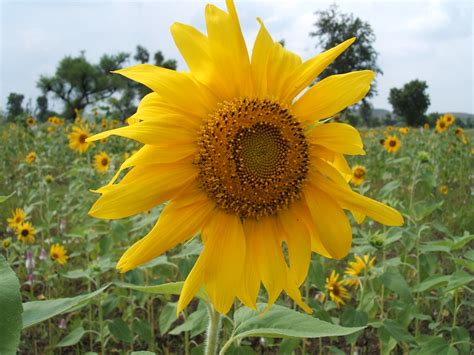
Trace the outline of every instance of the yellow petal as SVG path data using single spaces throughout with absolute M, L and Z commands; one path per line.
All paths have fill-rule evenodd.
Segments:
M 267 91 L 267 67 L 270 53 L 273 47 L 274 43 L 270 35 L 266 29 L 261 19 L 258 17 L 258 21 L 260 24 L 260 28 L 256 38 L 252 52 L 251 64 L 254 83 L 255 93 L 256 96 L 261 96 L 266 95 Z
M 363 143 L 359 133 L 355 128 L 347 124 L 339 123 L 329 123 L 318 125 L 310 130 L 306 135 L 311 144 L 319 145 L 338 153 L 354 155 L 361 155 L 365 154 L 363 147 Z
M 344 189 L 338 184 L 331 181 L 317 173 L 314 184 L 325 191 L 335 199 L 336 199 L 342 208 L 358 212 L 367 216 L 383 224 L 391 226 L 398 226 L 403 224 L 403 218 L 399 212 L 392 208 L 368 197 L 361 195 L 351 190 Z
M 88 142 L 100 140 L 108 137 L 112 135 L 116 135 L 135 140 L 144 144 L 157 145 L 167 145 L 188 144 L 192 144 L 196 141 L 197 131 L 192 131 L 184 124 L 178 125 L 179 121 L 172 122 L 154 121 L 147 120 L 128 126 L 126 126 L 102 132 L 90 137 L 86 141 Z
M 352 241 L 352 230 L 347 218 L 341 207 L 335 202 L 332 197 L 321 190 L 319 185 L 313 181 L 305 188 L 305 198 L 311 213 L 317 234 L 320 238 L 320 240 L 324 247 L 333 258 L 340 259 L 346 256 L 350 249 Z
M 304 282 L 308 272 L 311 256 L 311 236 L 309 231 L 302 218 L 296 213 L 295 204 L 302 203 L 298 201 L 293 203 L 290 209 L 283 211 L 279 214 L 278 220 L 281 228 L 284 233 L 288 249 L 289 261 L 289 273 L 298 287 Z
M 256 221 L 251 219 L 245 220 L 246 228 L 246 233 L 249 232 L 249 241 L 259 257 L 254 261 L 257 271 L 268 293 L 268 308 L 272 305 L 278 297 L 285 286 L 287 278 L 287 267 L 279 240 L 279 235 L 276 218 L 272 217 L 266 217 Z
M 248 230 L 248 228 L 244 222 L 244 230 L 246 241 L 246 252 L 244 268 L 241 284 L 237 294 L 238 297 L 244 305 L 257 311 L 256 301 L 259 292 L 260 286 L 260 280 L 258 272 L 256 272 L 255 267 L 255 260 L 259 257 L 256 253 L 250 240 L 252 237 Z
M 145 85 L 157 93 L 176 108 L 203 117 L 205 117 L 208 112 L 213 109 L 215 102 L 212 97 L 204 95 L 205 92 L 192 80 L 190 76 L 185 73 L 148 64 L 140 64 L 135 66 L 115 71 L 114 72 Z
M 198 173 L 195 166 L 189 161 L 170 164 L 163 164 L 135 167 L 127 174 L 121 182 L 117 184 L 105 186 L 96 191 L 102 194 L 92 207 L 89 213 L 93 217 L 105 219 L 115 219 L 127 217 L 150 209 L 172 198 L 185 186 L 195 179 Z
M 306 61 L 295 69 L 287 79 L 284 87 L 285 89 L 282 95 L 282 101 L 290 101 L 294 98 L 304 89 L 313 82 L 318 75 L 342 53 L 355 41 L 355 38 L 351 38 L 340 44 Z
M 182 289 L 180 295 L 177 307 L 177 318 L 181 312 L 189 303 L 199 290 L 204 282 L 204 276 L 206 260 L 206 254 L 203 253 L 199 257 L 196 262 L 191 271 L 188 275 L 185 281 Z
M 125 252 L 119 261 L 117 267 L 121 272 L 125 272 L 145 263 L 160 255 L 170 249 L 196 235 L 214 209 L 214 203 L 208 199 L 206 195 L 202 193 L 194 193 L 192 197 L 188 197 L 171 201 L 162 211 L 156 224 L 150 232 L 143 238 L 137 242 Z
M 192 73 L 199 81 L 205 84 L 211 84 L 213 76 L 213 65 L 210 50 L 209 40 L 206 36 L 193 27 L 191 26 L 179 23 L 174 23 L 171 27 L 171 32 L 174 39 L 175 43 Z
M 291 297 L 299 307 L 303 309 L 306 313 L 310 314 L 313 312 L 312 308 L 307 305 L 303 300 L 300 292 L 297 286 L 293 283 L 291 279 L 289 279 L 286 286 L 285 287 L 285 291 L 289 297 Z
M 207 293 L 216 310 L 220 313 L 225 314 L 230 310 L 241 284 L 244 267 L 246 247 L 245 238 L 242 224 L 239 217 L 217 210 L 210 220 L 204 227 L 202 233 L 205 238 L 204 248 L 209 257 L 206 258 L 205 275 L 204 282 Z
M 330 76 L 317 83 L 306 92 L 302 96 L 293 106 L 292 110 L 300 122 L 308 124 L 321 119 L 331 117 L 346 108 L 358 102 L 366 95 L 370 88 L 370 85 L 374 78 L 374 72 L 366 70 Z
M 267 65 L 267 95 L 273 96 L 281 99 L 282 93 L 285 89 L 285 80 L 301 63 L 301 58 L 297 55 L 283 47 L 279 42 L 275 42 L 269 54 L 269 57 Z
M 247 96 L 251 91 L 251 80 L 250 64 L 247 50 L 232 1 L 226 1 L 228 7 L 229 13 L 223 11 L 212 5 L 207 5 L 205 11 L 206 22 L 211 54 L 217 70 L 226 84 L 220 88 L 226 97 L 231 98 L 242 96 Z

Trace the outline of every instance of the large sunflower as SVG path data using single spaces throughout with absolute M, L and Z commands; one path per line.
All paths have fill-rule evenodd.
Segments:
M 203 285 L 218 312 L 227 313 L 237 296 L 247 306 L 255 308 L 261 282 L 267 291 L 270 306 L 283 290 L 307 311 L 312 311 L 302 301 L 299 289 L 306 277 L 312 251 L 331 258 L 344 258 L 351 246 L 351 227 L 344 210 L 350 210 L 360 223 L 366 215 L 386 225 L 401 225 L 404 219 L 396 210 L 352 191 L 347 182 L 353 174 L 343 155 L 365 154 L 359 132 L 350 125 L 323 121 L 363 98 L 369 89 L 375 73 L 367 70 L 332 76 L 318 82 L 297 98 L 300 93 L 337 57 L 356 40 L 351 39 L 305 62 L 273 40 L 260 19 L 260 28 L 250 59 L 232 0 L 227 0 L 228 13 L 210 4 L 205 9 L 207 36 L 190 26 L 177 23 L 171 27 L 172 35 L 191 71 L 184 73 L 144 64 L 117 71 L 122 75 L 147 86 L 154 91 L 143 98 L 136 113 L 128 121 L 130 125 L 98 134 L 86 141 L 99 140 L 114 134 L 133 139 L 145 144 L 139 151 L 123 163 L 120 170 L 133 167 L 117 184 L 119 171 L 109 184 L 97 190 L 102 195 L 90 210 L 91 216 L 107 219 L 121 218 L 136 214 L 168 201 L 153 229 L 122 256 L 117 267 L 123 272 L 133 269 L 200 233 L 204 248 L 183 286 L 177 310 L 182 310 Z M 288 247 L 288 264 L 283 252 L 283 242 Z

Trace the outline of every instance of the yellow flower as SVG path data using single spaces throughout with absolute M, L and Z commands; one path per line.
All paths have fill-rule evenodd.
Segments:
M 94 158 L 94 164 L 96 171 L 103 174 L 107 172 L 109 168 L 110 164 L 110 157 L 104 152 L 99 152 L 101 153 L 95 155 Z
M 36 123 L 36 119 L 33 117 L 29 116 L 26 120 L 26 124 L 30 127 L 34 126 Z
M 349 278 L 345 278 L 345 284 L 349 286 L 356 287 L 360 285 L 359 277 L 365 269 L 370 270 L 373 266 L 375 261 L 375 257 L 370 259 L 370 255 L 364 255 L 362 258 L 356 255 L 355 260 L 348 263 L 349 266 L 346 269 L 345 273 Z
M 18 208 L 13 211 L 12 212 L 12 217 L 7 219 L 8 225 L 8 227 L 14 230 L 22 223 L 26 220 L 26 215 L 25 211 L 21 208 Z
M 48 126 L 50 127 L 47 127 L 47 132 L 50 134 L 54 133 L 56 131 L 56 127 L 52 126 Z
M 458 127 L 455 130 L 455 135 L 459 137 L 465 136 L 464 135 L 464 130 L 462 128 Z
M 401 145 L 401 143 L 397 136 L 390 136 L 385 139 L 383 144 L 385 149 L 390 153 L 394 153 L 398 151 L 400 149 Z
M 103 129 L 107 129 L 108 123 L 106 118 L 102 118 L 101 122 L 101 126 Z
M 35 152 L 30 152 L 30 154 L 29 152 L 25 158 L 25 161 L 29 164 L 31 164 L 36 160 L 37 156 Z
M 360 165 L 357 165 L 352 168 L 352 174 L 351 183 L 356 186 L 358 186 L 362 184 L 364 182 L 366 173 L 366 169 L 364 166 Z
M 92 141 L 115 135 L 135 139 L 145 145 L 122 165 L 121 170 L 132 167 L 119 183 L 115 183 L 117 174 L 108 185 L 97 190 L 101 195 L 89 212 L 94 217 L 106 219 L 121 218 L 143 212 L 168 201 L 153 229 L 124 253 L 117 266 L 123 273 L 135 268 L 200 233 L 204 248 L 184 284 L 177 309 L 180 313 L 202 286 L 218 312 L 227 314 L 236 297 L 254 309 L 261 284 L 267 289 L 269 308 L 284 290 L 306 312 L 312 311 L 303 301 L 299 289 L 307 275 L 312 251 L 337 259 L 344 257 L 351 249 L 352 231 L 344 209 L 349 210 L 361 221 L 366 215 L 386 225 L 401 225 L 404 219 L 396 210 L 352 191 L 345 178 L 352 173 L 343 155 L 364 155 L 363 143 L 357 130 L 350 125 L 323 121 L 359 101 L 368 92 L 375 73 L 366 70 L 331 76 L 318 82 L 299 96 L 330 63 L 354 42 L 353 38 L 305 62 L 271 38 L 260 19 L 260 28 L 250 59 L 242 34 L 234 3 L 227 0 L 228 13 L 208 4 L 206 8 L 207 36 L 190 26 L 176 23 L 171 28 L 172 35 L 191 72 L 181 72 L 143 64 L 117 72 L 150 87 L 153 91 L 141 100 L 137 113 L 127 120 L 130 125 L 98 134 L 87 141 Z M 283 242 L 287 245 L 289 264 L 283 252 Z
M 441 133 L 446 131 L 447 130 L 449 126 L 443 118 L 441 116 L 436 122 L 436 126 L 435 128 L 437 133 Z
M 20 224 L 16 228 L 18 240 L 29 243 L 34 243 L 35 241 L 36 230 L 35 229 L 30 222 L 24 222 Z
M 11 243 L 11 239 L 10 238 L 6 238 L 8 239 L 4 239 L 2 242 L 2 245 L 4 249 L 8 249 L 10 247 Z
M 87 129 L 82 128 L 78 126 L 76 126 L 72 128 L 72 132 L 68 134 L 69 144 L 70 148 L 79 152 L 82 154 L 83 153 L 87 150 L 91 143 L 86 141 L 89 136 L 90 138 L 90 135 Z
M 455 117 L 451 114 L 444 114 L 446 115 L 442 116 L 442 120 L 445 122 L 448 127 L 454 123 L 455 121 Z
M 67 261 L 69 257 L 63 245 L 59 244 L 53 244 L 50 249 L 50 257 L 60 265 L 64 265 Z
M 399 133 L 403 134 L 404 135 L 408 134 L 409 132 L 409 128 L 407 127 L 402 127 L 398 129 Z
M 423 126 L 424 129 L 428 130 L 430 127 L 428 123 L 425 123 Z
M 449 191 L 449 189 L 447 185 L 441 185 L 439 188 L 440 193 L 445 194 L 443 195 L 447 195 Z
M 116 119 L 113 119 L 111 123 L 111 128 L 115 128 L 119 127 L 120 123 L 121 122 Z
M 339 275 L 334 269 L 330 276 L 330 277 L 326 278 L 326 282 L 325 286 L 331 299 L 336 305 L 339 309 L 340 306 L 345 304 L 345 300 L 348 300 L 350 297 L 349 293 L 343 285 L 344 281 L 342 280 L 338 281 Z
M 54 181 L 54 177 L 51 175 L 47 175 L 44 177 L 44 181 L 49 184 L 53 182 Z

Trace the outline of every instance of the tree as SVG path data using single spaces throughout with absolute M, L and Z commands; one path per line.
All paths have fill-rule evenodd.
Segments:
M 427 92 L 428 86 L 425 81 L 413 80 L 404 85 L 401 89 L 395 88 L 391 88 L 389 96 L 389 101 L 393 108 L 394 113 L 404 118 L 408 126 L 417 126 L 422 125 L 425 121 L 425 114 L 430 104 L 429 96 Z
M 148 63 L 150 55 L 147 49 L 140 45 L 139 44 L 136 48 L 136 53 L 134 57 L 135 60 L 140 63 Z
M 24 95 L 16 93 L 10 93 L 7 99 L 6 110 L 7 108 L 7 115 L 10 117 L 15 117 L 23 114 L 24 113 L 24 109 L 22 105 L 24 99 Z
M 369 23 L 362 20 L 352 14 L 345 14 L 340 12 L 338 6 L 334 4 L 328 10 L 314 12 L 318 20 L 314 23 L 315 31 L 310 33 L 310 37 L 316 37 L 318 41 L 318 46 L 325 50 L 327 50 L 339 44 L 352 37 L 358 38 L 347 50 L 322 73 L 321 79 L 331 75 L 344 73 L 353 71 L 370 69 L 379 74 L 384 74 L 377 63 L 378 54 L 373 45 L 375 41 L 375 35 Z M 376 92 L 376 86 L 374 83 L 366 97 L 373 97 Z M 365 103 L 367 98 L 363 98 Z
M 36 115 L 37 119 L 41 121 L 45 121 L 49 115 L 48 108 L 48 100 L 46 96 L 42 95 L 42 96 L 37 97 L 36 103 L 37 101 L 36 110 Z
M 165 60 L 163 55 L 161 51 L 159 51 L 155 53 L 154 57 L 155 61 L 155 65 L 165 68 L 173 70 L 176 70 L 177 68 L 177 61 L 173 59 L 171 59 Z
M 119 53 L 115 55 L 103 55 L 98 64 L 93 64 L 87 61 L 83 52 L 80 56 L 74 57 L 68 56 L 62 59 L 59 64 L 54 75 L 50 77 L 45 76 L 41 76 L 37 84 L 45 96 L 51 93 L 54 97 L 64 102 L 64 110 L 63 115 L 67 118 L 73 119 L 75 109 L 82 110 L 89 105 L 96 103 L 112 96 L 126 85 L 124 79 L 117 75 L 110 75 L 110 71 L 121 68 L 130 55 L 126 53 Z

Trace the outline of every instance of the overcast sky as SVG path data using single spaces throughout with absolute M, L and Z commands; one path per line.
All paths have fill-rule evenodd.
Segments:
M 77 55 L 84 49 L 89 60 L 96 61 L 102 54 L 123 51 L 133 52 L 137 44 L 143 45 L 153 53 L 160 49 L 166 57 L 178 60 L 178 70 L 188 70 L 175 46 L 169 31 L 170 26 L 174 21 L 190 24 L 204 31 L 204 7 L 209 1 L 224 9 L 224 0 L 207 1 L 23 1 L 1 0 L 0 107 L 5 108 L 6 96 L 11 92 L 23 93 L 26 97 L 35 99 L 39 94 L 35 84 L 41 74 L 53 74 L 59 60 L 67 55 Z M 385 74 L 378 77 L 378 96 L 372 100 L 375 107 L 390 109 L 387 97 L 391 87 L 400 87 L 409 80 L 418 79 L 427 81 L 431 100 L 429 111 L 473 113 L 473 1 L 421 1 L 347 1 L 336 1 L 343 12 L 350 12 L 371 24 L 377 38 L 375 47 L 379 54 L 379 64 Z M 335 1 L 277 1 L 243 1 L 235 0 L 245 38 L 251 49 L 258 29 L 256 17 L 261 16 L 275 40 L 284 39 L 287 47 L 307 59 L 319 53 L 315 47 L 316 41 L 308 35 L 315 20 L 314 11 L 325 9 Z

